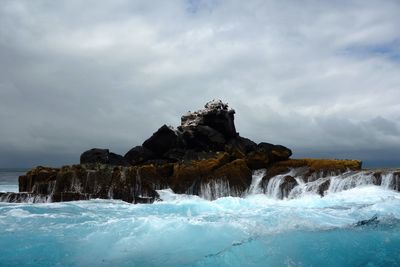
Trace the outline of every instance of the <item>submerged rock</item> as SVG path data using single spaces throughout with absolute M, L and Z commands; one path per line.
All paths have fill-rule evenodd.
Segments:
M 281 198 L 286 198 L 288 197 L 290 192 L 294 189 L 294 187 L 298 185 L 298 184 L 294 177 L 289 175 L 286 175 L 283 179 L 283 181 L 279 187 L 281 192 Z

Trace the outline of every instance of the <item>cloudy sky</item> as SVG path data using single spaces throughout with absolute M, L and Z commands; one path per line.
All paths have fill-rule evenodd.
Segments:
M 286 145 L 294 151 L 294 157 L 360 158 L 368 166 L 400 166 L 400 1 L 395 0 L 275 1 L 225 1 L 211 0 L 166 1 L 94 0 L 38 1 L 1 0 L 0 5 L 0 167 L 68 164 L 78 162 L 80 152 L 93 147 L 103 147 L 122 154 L 143 141 L 164 123 L 177 126 L 183 113 L 201 108 L 210 99 L 222 99 L 236 110 L 236 126 L 241 135 L 256 140 Z

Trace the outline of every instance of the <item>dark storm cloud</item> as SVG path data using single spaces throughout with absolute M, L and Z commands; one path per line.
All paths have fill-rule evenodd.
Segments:
M 399 112 L 400 82 L 399 44 L 400 4 L 396 1 L 233 1 L 5 1 L 0 6 L 0 166 L 69 163 L 78 161 L 80 152 L 91 147 L 108 147 L 119 153 L 125 153 L 130 147 L 139 144 L 163 123 L 177 125 L 183 112 L 200 108 L 208 100 L 221 98 L 237 110 L 236 121 L 238 132 L 255 140 L 281 143 L 292 148 L 297 156 L 357 157 L 365 160 L 383 162 L 400 156 Z

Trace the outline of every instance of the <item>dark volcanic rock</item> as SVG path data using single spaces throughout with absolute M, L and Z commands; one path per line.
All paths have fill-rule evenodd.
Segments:
M 143 143 L 143 147 L 147 148 L 148 149 L 154 153 L 159 157 L 162 157 L 164 153 L 174 148 L 178 148 L 183 146 L 182 143 L 181 139 L 177 131 L 174 130 L 166 125 L 164 125 L 156 131 L 152 136 Z
M 280 188 L 281 194 L 281 198 L 286 198 L 288 197 L 291 190 L 298 184 L 294 177 L 288 175 L 283 178 L 284 179 L 282 183 L 279 188 Z
M 317 193 L 322 196 L 324 196 L 325 193 L 329 188 L 331 180 L 329 179 L 327 179 L 321 183 L 318 184 L 318 188 Z
M 122 156 L 112 152 L 110 152 L 109 155 L 109 162 L 108 164 L 112 165 L 116 165 L 125 166 L 129 165 L 128 161 Z
M 292 151 L 286 147 L 285 147 L 281 145 L 275 145 L 268 143 L 262 142 L 256 146 L 260 149 L 265 151 L 268 155 L 271 160 L 271 161 L 275 162 L 277 161 L 286 160 L 292 155 Z
M 119 165 L 124 166 L 128 165 L 128 163 L 126 159 L 122 156 L 111 152 L 110 153 L 108 149 L 104 149 L 95 148 L 88 150 L 81 154 L 80 159 L 80 164 L 98 163 L 102 164 Z
M 155 154 L 150 150 L 142 146 L 136 146 L 127 152 L 124 157 L 131 165 L 135 165 L 140 164 L 152 159 L 155 159 Z
M 200 125 L 208 126 L 218 131 L 227 139 L 233 138 L 237 136 L 237 134 L 234 123 L 234 115 L 235 111 L 233 109 L 229 109 L 227 104 L 225 104 L 220 101 L 211 101 L 206 104 L 204 109 L 191 113 L 191 112 L 181 117 L 181 129 L 186 130 L 190 130 Z
M 183 137 L 188 149 L 192 149 L 198 151 L 222 151 L 225 147 L 226 141 L 223 135 L 214 129 L 208 126 L 200 125 L 195 128 L 183 132 Z
M 234 121 L 234 110 L 228 108 L 228 105 L 223 103 L 220 101 L 211 101 L 205 105 L 204 109 L 195 112 L 191 112 L 181 117 L 181 126 L 177 128 L 181 131 L 189 149 L 208 151 L 222 151 L 229 140 L 237 137 L 238 135 L 235 128 Z
M 231 139 L 228 145 L 238 150 L 244 154 L 248 154 L 249 153 L 257 150 L 257 144 L 251 140 L 250 139 L 239 136 L 237 138 L 233 139 Z
M 107 164 L 109 160 L 109 151 L 110 150 L 106 149 L 93 148 L 82 153 L 80 157 L 80 162 L 81 164 L 92 163 L 96 163 Z

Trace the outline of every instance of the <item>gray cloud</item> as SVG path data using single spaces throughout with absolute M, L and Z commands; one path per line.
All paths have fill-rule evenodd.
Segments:
M 221 98 L 237 110 L 236 123 L 240 134 L 256 140 L 283 144 L 292 148 L 297 156 L 356 157 L 372 162 L 393 162 L 393 158 L 400 158 L 399 112 L 400 76 L 399 48 L 400 44 L 400 5 L 398 1 L 250 1 L 140 1 L 18 1 L 4 0 L 0 7 L 0 166 L 46 164 L 59 165 L 78 161 L 79 153 L 91 147 L 108 147 L 119 153 L 125 153 L 130 147 L 139 144 L 163 123 L 177 125 L 183 112 L 199 108 L 210 99 Z

